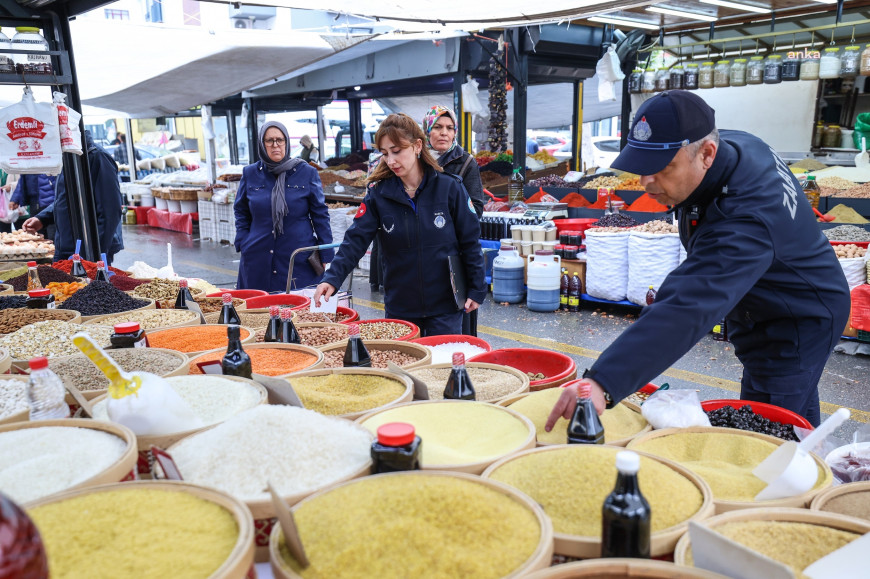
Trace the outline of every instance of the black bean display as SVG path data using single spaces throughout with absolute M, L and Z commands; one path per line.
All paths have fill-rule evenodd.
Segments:
M 136 299 L 117 289 L 110 283 L 95 280 L 85 287 L 75 293 L 62 304 L 59 308 L 79 311 L 84 316 L 102 315 L 127 311 L 143 307 L 150 303 L 146 300 Z
M 44 287 L 53 282 L 64 283 L 69 283 L 79 281 L 78 279 L 62 271 L 46 265 L 39 265 L 37 268 L 37 273 L 41 283 Z M 13 286 L 14 290 L 20 292 L 27 291 L 28 283 L 28 272 L 10 279 L 4 282 Z
M 7 309 L 22 308 L 26 307 L 27 296 L 0 296 L 0 309 Z
M 738 410 L 729 405 L 716 410 L 706 412 L 710 420 L 712 426 L 733 428 L 771 435 L 784 440 L 798 441 L 793 425 L 772 421 L 754 412 L 749 404 L 743 406 Z
M 565 181 L 561 176 L 555 175 L 545 175 L 545 176 L 529 181 L 528 185 L 534 187 L 544 187 L 575 188 L 577 187 L 577 183 L 570 183 Z
M 621 213 L 617 214 L 607 215 L 600 218 L 594 225 L 602 227 L 633 227 L 639 225 L 639 222 L 630 216 Z

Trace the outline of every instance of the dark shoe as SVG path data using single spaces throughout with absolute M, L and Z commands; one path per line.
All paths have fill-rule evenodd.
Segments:
M 376 284 L 370 284 L 370 290 L 373 294 L 374 293 L 378 292 L 379 286 Z

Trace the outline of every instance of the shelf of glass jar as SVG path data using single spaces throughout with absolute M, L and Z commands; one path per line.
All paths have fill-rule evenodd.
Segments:
M 38 86 L 47 85 L 51 86 L 72 84 L 73 80 L 71 75 L 56 72 L 60 70 L 65 71 L 70 69 L 68 53 L 64 51 L 45 51 L 51 58 L 51 67 L 49 72 L 25 69 L 23 64 L 15 64 L 15 73 L 7 66 L 4 71 L 2 62 L 0 62 L 0 85 L 31 85 Z M 34 51 L 16 50 L 4 50 L 4 54 L 28 54 Z

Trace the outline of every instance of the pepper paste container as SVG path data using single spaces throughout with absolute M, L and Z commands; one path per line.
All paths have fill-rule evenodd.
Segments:
M 141 348 L 148 347 L 148 342 L 145 330 L 141 328 L 139 322 L 126 322 L 115 324 L 113 329 L 114 333 L 110 337 L 110 342 L 113 349 L 134 348 Z
M 56 305 L 54 295 L 52 295 L 49 289 L 37 289 L 28 291 L 28 297 L 25 303 L 27 308 L 32 309 L 55 309 Z
M 501 303 L 521 303 L 525 297 L 525 261 L 514 247 L 502 245 L 497 256 L 493 261 L 492 288 L 494 301 Z
M 560 301 L 560 283 L 561 259 L 548 250 L 539 250 L 528 258 L 527 305 L 529 310 L 540 312 L 552 312 L 559 309 Z

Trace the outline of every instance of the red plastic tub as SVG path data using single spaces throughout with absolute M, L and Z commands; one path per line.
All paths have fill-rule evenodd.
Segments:
M 853 244 L 859 247 L 868 248 L 870 245 L 870 241 L 839 241 L 831 240 L 830 243 L 832 246 Z
M 745 400 L 728 399 L 706 400 L 701 403 L 703 411 L 714 411 L 727 405 L 739 409 L 744 406 L 749 405 L 755 413 L 760 415 L 770 420 L 811 430 L 814 428 L 806 419 L 794 412 L 778 406 L 765 403 Z
M 294 294 L 271 294 L 250 298 L 246 300 L 247 308 L 250 309 L 267 308 L 272 305 L 289 306 L 294 310 L 299 309 L 308 308 L 310 304 L 311 300 L 305 296 Z
M 466 343 L 483 349 L 487 352 L 492 352 L 492 346 L 484 340 L 474 336 L 462 335 L 440 335 L 436 336 L 432 336 L 415 339 L 410 341 L 425 346 L 436 346 L 449 343 Z
M 404 325 L 408 327 L 408 333 L 401 337 L 395 339 L 398 341 L 412 341 L 420 336 L 420 332 L 419 327 L 412 323 L 403 320 L 395 319 L 371 319 L 369 320 L 360 320 L 353 322 L 361 326 L 365 324 L 369 324 L 379 322 L 390 322 Z
M 554 387 L 576 378 L 577 370 L 574 360 L 568 356 L 560 353 L 548 350 L 527 348 L 504 348 L 490 351 L 471 358 L 468 362 L 482 362 L 502 365 L 512 367 L 523 372 L 542 373 L 547 377 L 539 380 L 532 380 L 530 384 L 530 391 L 536 391 Z
M 553 221 L 557 228 L 558 233 L 564 230 L 574 231 L 578 231 L 582 234 L 594 223 L 598 221 L 598 218 L 573 218 L 569 219 L 554 219 Z
M 246 300 L 250 298 L 269 295 L 266 291 L 251 289 L 244 289 L 240 290 L 228 290 L 207 294 L 207 297 L 215 297 L 220 298 L 225 293 L 230 293 L 233 297 Z
M 356 310 L 349 308 L 341 306 L 337 306 L 337 313 L 348 315 L 349 317 L 338 323 L 347 324 L 353 323 L 359 320 L 359 314 Z

